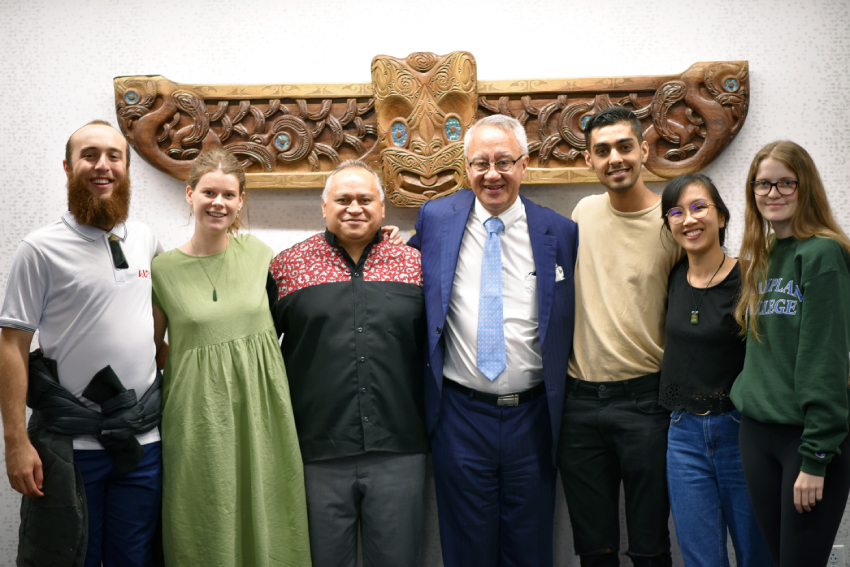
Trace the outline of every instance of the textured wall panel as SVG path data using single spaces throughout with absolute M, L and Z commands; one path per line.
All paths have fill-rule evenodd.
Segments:
M 104 0 L 82 0 L 78 2 L 0 0 L 0 102 L 5 113 L 0 123 L 0 290 L 4 290 L 12 255 L 22 235 L 59 217 L 65 210 L 65 179 L 61 167 L 65 141 L 75 128 L 96 117 L 115 121 L 112 79 L 120 75 L 157 73 L 191 83 L 336 82 L 369 82 L 371 58 L 384 52 L 402 57 L 417 50 L 441 53 L 464 49 L 476 55 L 479 77 L 582 77 L 662 74 L 687 67 L 695 61 L 749 60 L 752 101 L 746 124 L 726 150 L 705 172 L 715 180 L 732 213 L 728 237 L 730 253 L 740 246 L 744 180 L 751 158 L 763 144 L 779 138 L 791 138 L 810 150 L 822 173 L 834 211 L 845 230 L 850 229 L 850 195 L 847 184 L 850 111 L 846 105 L 850 84 L 850 2 L 843 0 L 751 0 L 735 3 L 713 0 L 697 3 L 662 0 L 628 4 L 607 0 L 593 2 L 476 0 L 417 3 L 327 0 L 322 3 L 260 0 L 244 5 L 225 0 L 125 3 Z M 258 191 L 250 195 L 251 231 L 278 251 L 324 228 L 317 191 Z M 190 235 L 183 185 L 134 156 L 131 171 L 134 193 L 131 216 L 152 226 L 168 250 L 186 241 Z M 13 566 L 17 537 L 18 498 L 3 479 L 0 490 L 0 567 Z M 582 196 L 603 191 L 600 185 L 525 187 L 522 193 L 567 216 Z M 564 501 L 560 499 L 556 514 L 556 564 L 576 567 Z M 432 484 L 428 498 L 423 566 L 441 565 Z M 387 207 L 387 220 L 407 231 L 414 226 L 416 211 Z M 850 530 L 846 515 L 837 538 L 850 548 Z

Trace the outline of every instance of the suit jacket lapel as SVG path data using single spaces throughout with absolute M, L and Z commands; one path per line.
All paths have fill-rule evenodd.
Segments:
M 443 217 L 441 244 L 441 298 L 444 315 L 447 315 L 461 245 L 467 221 L 474 202 L 474 193 L 469 190 L 464 190 L 458 193 L 459 197 L 452 210 Z
M 525 206 L 537 278 L 538 308 L 538 321 L 540 344 L 544 343 L 553 304 L 556 272 L 557 237 L 548 234 L 549 224 L 540 212 L 540 207 L 523 198 Z

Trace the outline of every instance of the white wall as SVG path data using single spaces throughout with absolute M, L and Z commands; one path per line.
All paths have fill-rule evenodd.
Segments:
M 705 172 L 714 179 L 732 212 L 728 246 L 733 253 L 740 246 L 744 177 L 752 156 L 764 144 L 778 138 L 791 138 L 810 150 L 823 175 L 834 210 L 845 230 L 850 229 L 850 195 L 844 189 L 848 160 L 850 112 L 850 0 L 725 0 L 632 2 L 606 0 L 579 3 L 571 0 L 382 2 L 378 0 L 293 2 L 203 0 L 127 2 L 108 0 L 0 0 L 0 106 L 5 114 L 0 123 L 0 288 L 4 290 L 13 253 L 22 235 L 59 217 L 66 208 L 65 180 L 61 165 L 66 138 L 81 124 L 98 117 L 115 122 L 113 76 L 158 73 L 174 81 L 191 83 L 368 82 L 371 57 L 378 54 L 404 56 L 411 52 L 469 50 L 477 58 L 480 79 L 607 76 L 679 73 L 697 61 L 749 59 L 751 94 L 749 117 L 738 137 Z M 251 193 L 252 232 L 278 251 L 323 228 L 318 192 L 273 190 Z M 131 169 L 134 191 L 131 217 L 149 224 L 169 249 L 190 236 L 182 184 L 154 169 L 135 155 Z M 526 187 L 523 194 L 567 216 L 582 196 L 603 191 L 599 185 Z M 4 482 L 0 484 L 0 565 L 12 565 L 16 543 L 18 498 Z M 558 565 L 575 565 L 563 502 L 557 515 Z M 433 503 L 431 499 L 425 565 L 439 565 Z M 411 230 L 417 213 L 388 206 L 387 221 Z M 850 529 L 845 518 L 838 539 L 850 546 Z

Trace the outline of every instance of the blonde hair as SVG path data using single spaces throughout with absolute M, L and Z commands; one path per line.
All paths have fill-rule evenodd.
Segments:
M 746 200 L 744 235 L 740 253 L 742 273 L 742 290 L 733 315 L 745 333 L 750 329 L 758 341 L 758 282 L 766 279 L 769 267 L 770 245 L 776 238 L 769 233 L 770 226 L 758 209 L 750 183 L 755 180 L 758 168 L 762 161 L 769 158 L 779 161 L 796 174 L 798 182 L 797 195 L 797 205 L 791 220 L 791 231 L 796 240 L 806 240 L 815 236 L 836 240 L 850 253 L 850 240 L 838 225 L 832 214 L 820 175 L 809 153 L 796 143 L 789 141 L 775 141 L 763 147 L 755 156 L 750 167 L 745 188 Z
M 240 228 L 247 228 L 248 218 L 248 196 L 245 192 L 246 179 L 244 169 L 234 155 L 221 148 L 216 148 L 201 154 L 197 159 L 190 173 L 187 183 L 193 192 L 202 177 L 211 172 L 219 171 L 225 175 L 232 175 L 237 179 L 239 188 L 239 195 L 245 195 L 242 209 L 238 212 L 234 221 L 227 229 L 227 233 L 237 235 Z

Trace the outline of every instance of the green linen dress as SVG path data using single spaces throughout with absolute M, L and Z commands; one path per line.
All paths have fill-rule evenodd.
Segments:
M 193 257 L 175 249 L 156 257 L 152 263 L 153 301 L 168 317 L 169 352 L 164 370 L 162 424 L 163 484 L 163 542 L 167 567 L 267 567 L 311 565 L 302 464 L 285 369 L 269 309 L 265 287 L 272 250 L 252 235 L 232 237 L 226 250 L 206 257 Z M 213 301 L 213 284 L 215 280 L 217 301 Z

